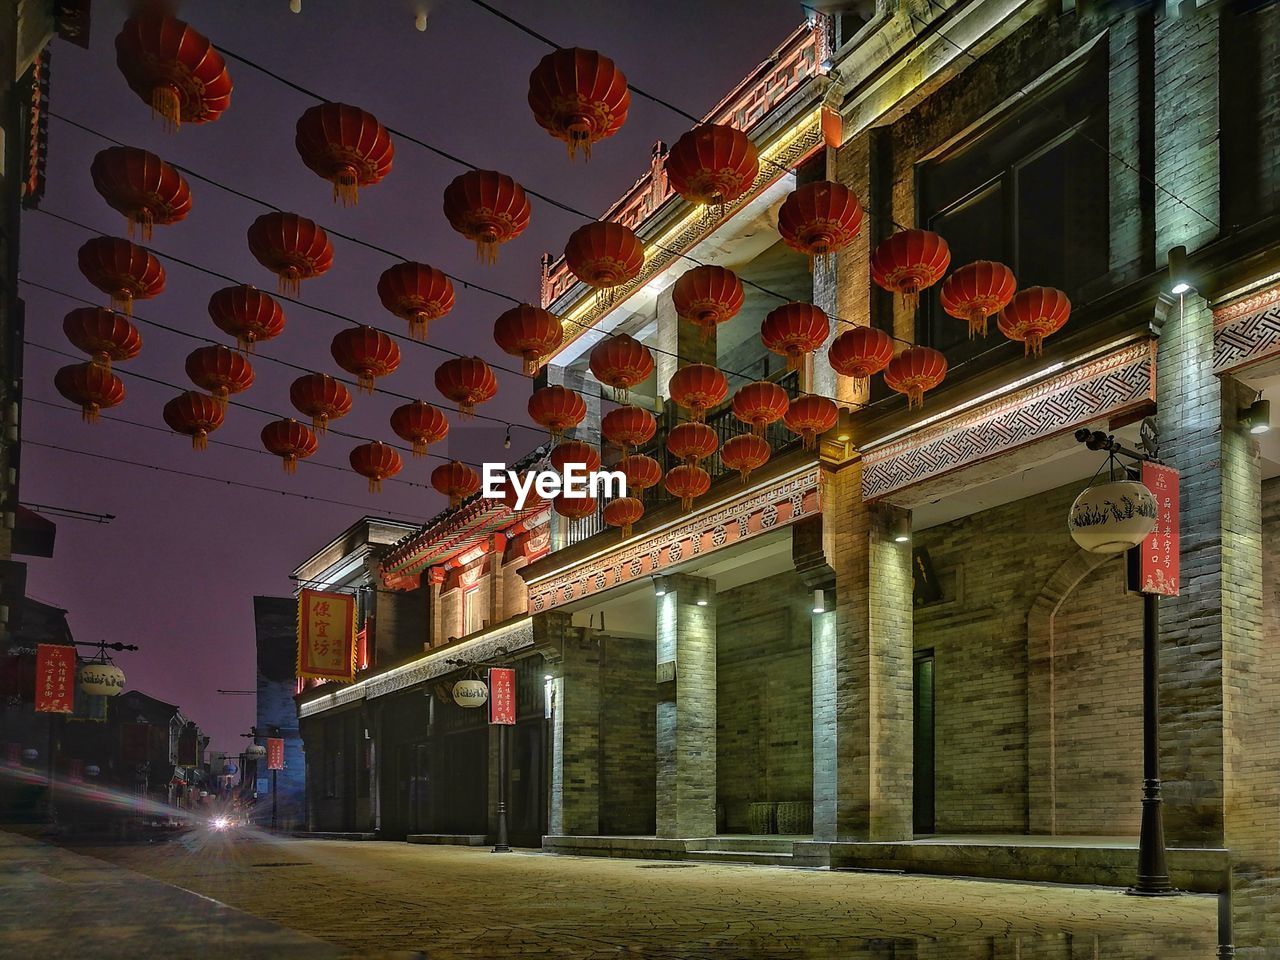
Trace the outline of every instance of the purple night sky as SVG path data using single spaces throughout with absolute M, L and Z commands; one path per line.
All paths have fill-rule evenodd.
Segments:
M 373 497 L 346 463 L 355 440 L 328 435 L 314 459 L 288 478 L 270 455 L 217 445 L 196 454 L 185 437 L 164 433 L 160 407 L 178 391 L 131 377 L 134 372 L 189 388 L 182 361 L 200 342 L 138 322 L 145 345 L 139 357 L 119 366 L 129 396 L 111 415 L 161 430 L 110 420 L 84 426 L 52 387 L 54 370 L 72 361 L 34 345 L 74 352 L 61 333 L 61 318 L 78 303 L 24 284 L 28 304 L 22 500 L 116 515 L 110 525 L 59 519 L 55 559 L 30 559 L 29 594 L 67 609 L 76 639 L 137 642 L 142 652 L 118 656 L 131 687 L 178 704 L 212 736 L 213 749 L 239 750 L 253 717 L 253 697 L 218 696 L 215 688 L 248 689 L 255 683 L 252 596 L 291 594 L 290 570 L 364 513 L 422 521 L 444 505 L 426 483 L 435 460 L 407 460 L 401 478 Z M 287 0 L 189 0 L 178 13 L 214 42 L 333 100 L 359 105 L 392 126 L 597 216 L 646 170 L 653 141 L 678 139 L 689 121 L 636 95 L 623 131 L 596 146 L 590 163 L 570 163 L 564 145 L 538 128 L 526 104 L 528 73 L 549 48 L 466 0 L 433 1 L 426 33 L 414 30 L 412 0 L 304 0 L 302 15 L 290 15 Z M 534 198 L 530 229 L 501 250 L 496 268 L 477 263 L 472 244 L 452 231 L 440 211 L 443 188 L 464 168 L 398 139 L 393 171 L 382 184 L 364 190 L 355 209 L 333 205 L 330 186 L 304 167 L 294 148 L 294 122 L 316 101 L 233 59 L 227 62 L 236 88 L 229 108 L 218 121 L 168 134 L 126 85 L 115 64 L 114 38 L 127 14 L 120 0 L 94 3 L 91 50 L 54 41 L 51 111 L 322 224 L 536 304 L 541 253 L 560 252 L 569 233 L 585 221 Z M 705 113 L 803 20 L 796 0 L 540 0 L 494 0 L 497 6 L 559 43 L 595 48 L 612 57 L 632 82 L 696 115 Z M 275 293 L 276 280 L 248 252 L 244 231 L 266 208 L 189 177 L 195 206 L 184 222 L 156 229 L 151 244 L 168 272 L 166 292 L 137 306 L 136 315 L 227 342 L 206 314 L 208 297 L 228 282 L 163 258 L 168 253 Z M 289 417 L 288 385 L 300 372 L 267 359 L 274 357 L 339 375 L 328 346 L 345 321 L 283 301 L 288 323 L 281 338 L 258 347 L 255 384 L 241 400 Z M 88 165 L 109 142 L 51 118 L 48 187 L 41 209 L 123 237 L 126 224 L 92 189 Z M 374 285 L 391 258 L 334 237 L 335 264 L 326 276 L 304 282 L 300 299 L 399 334 L 406 326 L 381 308 Z M 34 211 L 23 220 L 23 278 L 104 304 L 76 267 L 76 249 L 92 234 Z M 433 343 L 518 368 L 491 340 L 492 321 L 510 303 L 458 285 L 455 310 L 430 328 Z M 453 454 L 471 461 L 513 459 L 536 444 L 541 436 L 517 427 L 510 453 L 502 449 L 502 427 L 480 421 L 461 431 L 451 411 Z M 443 405 L 431 376 L 446 354 L 400 341 L 404 361 L 385 387 Z M 228 486 L 38 447 L 36 441 L 348 503 L 344 506 Z M 337 424 L 343 431 L 398 442 L 386 421 L 399 399 L 357 394 L 352 414 Z M 498 371 L 500 394 L 481 411 L 527 423 L 528 379 Z M 212 439 L 258 449 L 265 416 L 233 406 Z

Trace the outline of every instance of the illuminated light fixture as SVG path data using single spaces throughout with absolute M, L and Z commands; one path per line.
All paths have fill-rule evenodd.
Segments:
M 700 598 L 696 601 L 696 605 L 700 607 L 704 607 L 708 606 L 709 602 L 706 598 Z
M 894 543 L 908 543 L 911 539 L 911 530 L 909 517 L 905 515 L 900 515 L 894 520 L 892 534 Z
M 428 21 L 428 14 L 424 11 L 419 11 L 415 17 L 415 28 L 420 32 L 426 32 Z
M 511 427 L 509 424 L 506 429 L 503 445 L 504 449 L 511 449 Z
M 1270 428 L 1270 401 L 1259 396 L 1250 406 L 1239 411 L 1238 418 L 1242 425 L 1247 425 L 1250 433 L 1256 435 L 1267 433 Z
M 1168 271 L 1170 283 L 1170 292 L 1176 295 L 1181 295 L 1194 290 L 1187 264 L 1187 247 L 1179 245 L 1170 249 L 1168 253 Z
M 289 8 L 292 13 L 297 14 L 301 13 L 302 7 L 302 0 L 290 0 L 289 4 Z
M 667 591 L 665 580 L 663 577 L 654 577 L 653 580 L 655 596 L 661 597 L 666 595 Z
M 544 677 L 544 681 L 545 681 L 549 682 L 553 680 L 553 675 L 549 674 L 545 674 Z
M 825 591 L 820 588 L 816 588 L 813 594 L 813 602 L 812 613 L 819 614 L 826 612 L 825 595 Z

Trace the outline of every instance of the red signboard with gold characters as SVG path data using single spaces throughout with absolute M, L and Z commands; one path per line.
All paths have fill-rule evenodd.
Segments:
M 74 693 L 76 678 L 76 655 L 74 647 L 48 644 L 37 644 L 35 688 L 35 710 L 39 712 L 62 713 L 73 713 Z
M 1157 521 L 1155 527 L 1139 547 L 1139 588 L 1144 593 L 1171 596 L 1179 595 L 1180 562 L 1179 475 L 1177 469 L 1144 461 L 1141 472 L 1141 480 L 1155 498 L 1157 507 Z
M 516 689 L 515 670 L 507 668 L 492 668 L 488 671 L 489 681 L 489 701 L 490 715 L 489 720 L 490 724 L 511 725 L 516 724 Z
M 267 750 L 266 761 L 268 771 L 276 771 L 285 769 L 284 750 L 284 742 L 283 738 L 268 738 L 266 744 Z
M 351 682 L 355 675 L 355 639 L 356 603 L 354 595 L 322 592 L 304 589 L 299 593 L 297 675 L 301 678 L 314 678 Z

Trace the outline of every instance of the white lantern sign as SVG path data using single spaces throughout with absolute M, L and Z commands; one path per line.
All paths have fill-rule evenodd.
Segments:
M 80 667 L 78 676 L 79 688 L 84 694 L 113 697 L 123 692 L 125 684 L 125 675 L 121 669 L 110 664 L 100 663 L 87 663 Z
M 266 758 L 267 750 L 264 745 L 256 744 L 250 744 L 245 749 L 244 753 L 247 758 L 256 759 Z
M 1068 523 L 1070 534 L 1077 545 L 1088 552 L 1100 554 L 1117 554 L 1141 543 L 1153 529 L 1157 521 L 1157 504 L 1149 489 L 1139 481 L 1123 480 L 1107 482 L 1088 487 L 1076 499 L 1071 508 Z
M 467 679 L 456 682 L 452 689 L 452 696 L 456 704 L 465 708 L 475 708 L 484 706 L 488 702 L 489 692 L 486 683 L 478 679 Z

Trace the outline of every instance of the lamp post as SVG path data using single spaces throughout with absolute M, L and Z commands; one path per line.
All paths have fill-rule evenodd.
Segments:
M 496 853 L 503 853 L 511 851 L 508 841 L 508 805 L 507 801 L 509 773 L 508 740 L 506 724 L 490 724 L 498 726 L 498 792 L 496 808 L 497 822 L 497 835 L 496 842 L 491 852 Z M 506 647 L 498 647 L 491 657 L 478 661 L 470 661 L 454 658 L 445 661 L 451 665 L 476 669 L 482 666 L 494 666 L 508 655 Z

